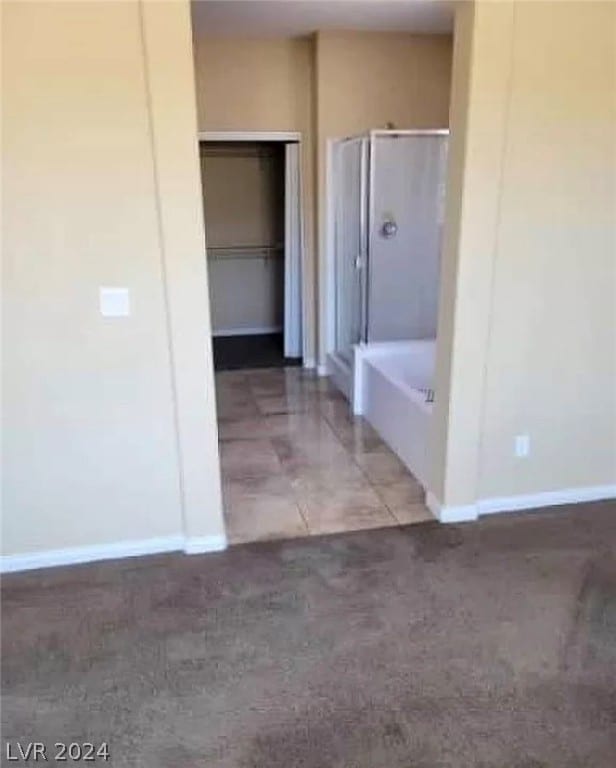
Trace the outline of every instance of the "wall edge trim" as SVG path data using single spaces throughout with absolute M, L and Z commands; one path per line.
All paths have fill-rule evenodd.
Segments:
M 302 141 L 302 133 L 295 131 L 198 131 L 198 142 L 225 142 L 230 141 L 239 142 L 244 141 L 251 142 L 268 141 L 289 142 L 293 143 Z

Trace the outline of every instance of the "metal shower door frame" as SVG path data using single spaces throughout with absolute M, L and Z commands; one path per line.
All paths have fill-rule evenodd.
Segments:
M 360 135 L 341 138 L 335 142 L 334 163 L 334 177 L 337 182 L 340 178 L 339 164 L 341 155 L 340 150 L 343 145 L 358 143 L 360 147 L 360 180 L 359 203 L 359 231 L 358 235 L 359 251 L 355 257 L 355 268 L 358 272 L 359 282 L 359 343 L 364 341 L 367 318 L 367 303 L 368 281 L 367 277 L 368 253 L 368 172 L 369 135 Z M 338 291 L 339 287 L 338 274 L 338 261 L 337 234 L 334 230 L 334 237 L 336 241 L 334 267 L 334 281 L 336 288 L 334 292 L 334 299 L 336 303 L 334 314 L 336 328 L 334 335 L 337 340 L 338 333 Z M 336 191 L 333 198 L 337 201 L 334 212 L 334 229 L 336 229 L 339 218 L 338 206 L 341 199 Z

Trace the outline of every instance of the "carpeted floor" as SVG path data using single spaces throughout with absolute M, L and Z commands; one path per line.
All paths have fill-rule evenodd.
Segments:
M 164 768 L 612 768 L 616 763 L 616 504 L 600 503 L 522 515 L 503 515 L 465 526 L 443 526 L 433 523 L 284 542 L 245 545 L 213 556 L 164 556 L 4 577 L 3 583 L 3 737 L 12 741 L 109 741 L 112 766 Z

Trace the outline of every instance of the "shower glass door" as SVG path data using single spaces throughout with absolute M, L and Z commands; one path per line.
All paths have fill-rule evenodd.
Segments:
M 335 164 L 335 286 L 335 304 L 336 352 L 348 362 L 352 362 L 353 346 L 360 341 L 363 318 L 364 272 L 367 234 L 366 219 L 366 165 L 367 139 L 358 138 L 341 141 L 336 145 Z
M 436 338 L 441 236 L 444 213 L 447 132 L 383 134 L 374 131 L 371 137 L 370 230 L 368 303 L 368 341 L 381 341 Z

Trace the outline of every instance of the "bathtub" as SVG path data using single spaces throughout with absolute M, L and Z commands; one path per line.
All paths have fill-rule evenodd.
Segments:
M 352 404 L 354 413 L 364 416 L 425 488 L 427 483 L 427 452 L 428 434 L 432 409 L 435 354 L 435 340 L 418 340 L 358 345 L 355 350 L 352 392 Z

